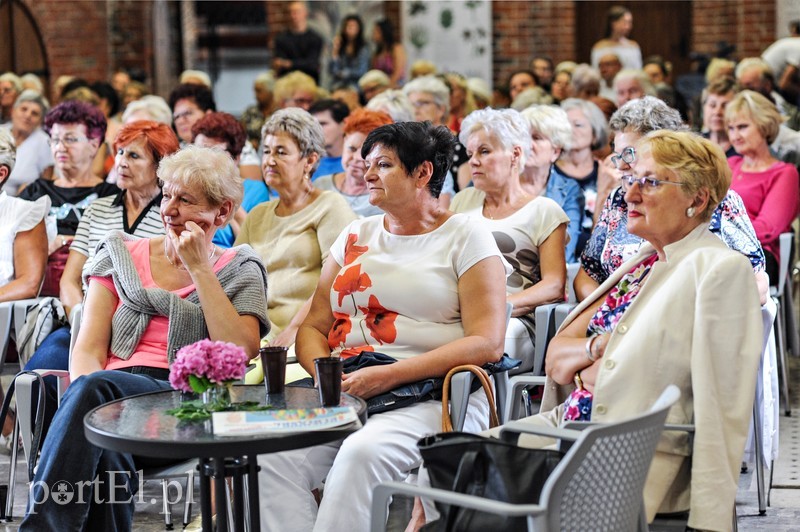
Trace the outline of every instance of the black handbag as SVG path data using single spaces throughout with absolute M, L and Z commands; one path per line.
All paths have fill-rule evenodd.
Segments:
M 520 504 L 537 504 L 546 480 L 565 454 L 561 451 L 525 448 L 499 440 L 462 432 L 449 432 L 426 437 L 419 441 L 418 445 L 430 478 L 430 483 L 432 487 L 504 502 Z M 422 530 L 426 532 L 511 531 L 526 530 L 526 518 L 492 514 L 437 502 L 436 506 L 441 515 L 440 519 L 424 526 Z

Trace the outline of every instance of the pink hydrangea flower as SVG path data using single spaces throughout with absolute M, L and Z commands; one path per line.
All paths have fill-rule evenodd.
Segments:
M 197 391 L 193 389 L 190 383 L 190 376 L 194 375 L 207 388 L 215 384 L 223 384 L 237 380 L 244 377 L 249 359 L 243 348 L 232 343 L 226 342 L 218 342 L 205 339 L 181 348 L 177 353 L 176 359 L 171 366 L 169 380 L 172 388 L 186 392 Z

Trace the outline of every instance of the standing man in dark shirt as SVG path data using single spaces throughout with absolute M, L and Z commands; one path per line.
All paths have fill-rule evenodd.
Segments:
M 308 9 L 306 2 L 296 1 L 289 4 L 289 12 L 291 20 L 291 29 L 277 36 L 274 43 L 274 57 L 272 65 L 276 73 L 281 76 L 291 71 L 298 70 L 311 76 L 319 84 L 320 58 L 323 46 L 323 38 L 307 26 Z

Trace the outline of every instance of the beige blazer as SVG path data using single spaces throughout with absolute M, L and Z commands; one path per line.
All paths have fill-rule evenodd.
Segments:
M 597 377 L 592 408 L 592 421 L 607 422 L 628 418 L 650 407 L 668 384 L 676 384 L 681 390 L 681 400 L 669 412 L 667 423 L 694 424 L 696 428 L 692 446 L 686 433 L 666 431 L 659 444 L 646 484 L 645 501 L 649 521 L 658 512 L 690 510 L 689 527 L 707 530 L 726 530 L 730 528 L 742 457 L 750 421 L 762 341 L 762 324 L 760 303 L 752 268 L 744 256 L 731 250 L 703 224 L 681 240 L 665 247 L 666 259 L 654 264 L 645 283 L 610 337 Z M 634 257 L 623 265 L 567 317 L 562 329 L 619 281 L 621 277 L 655 250 L 647 242 Z M 542 412 L 561 404 L 572 387 L 558 385 L 548 377 Z

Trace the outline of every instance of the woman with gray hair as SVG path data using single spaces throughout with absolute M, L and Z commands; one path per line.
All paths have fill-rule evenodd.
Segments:
M 48 101 L 40 94 L 32 90 L 24 90 L 17 98 L 12 109 L 9 129 L 14 139 L 17 151 L 17 162 L 6 183 L 5 192 L 12 196 L 16 196 L 22 188 L 40 177 L 51 178 L 54 162 L 48 142 L 49 137 L 41 128 L 44 116 L 50 109 Z
M 581 231 L 584 208 L 584 198 L 580 187 L 576 181 L 566 177 L 555 170 L 555 164 L 564 149 L 568 149 L 571 145 L 572 129 L 566 112 L 557 107 L 540 105 L 526 109 L 520 114 L 528 126 L 530 154 L 522 168 L 521 181 L 523 188 L 532 196 L 544 196 L 553 200 L 559 205 L 569 218 L 565 251 L 566 261 L 571 263 L 576 261 L 576 247 Z
M 642 70 L 630 69 L 623 69 L 614 77 L 613 88 L 616 95 L 616 105 L 620 107 L 629 101 L 646 96 L 657 96 L 656 91 L 650 80 L 649 76 Z
M 570 219 L 553 200 L 532 194 L 522 186 L 519 175 L 531 151 L 530 133 L 526 121 L 514 110 L 483 109 L 472 113 L 463 120 L 460 141 L 466 145 L 474 187 L 467 188 L 457 194 L 451 205 L 452 212 L 466 213 L 491 231 L 501 252 L 513 269 L 513 273 L 507 278 L 507 301 L 513 305 L 512 319 L 507 328 L 504 351 L 511 357 L 522 360 L 521 370 L 528 370 L 533 366 L 534 312 L 537 306 L 562 300 L 566 281 L 565 250 L 566 225 Z
M 601 284 L 622 264 L 636 254 L 644 243 L 643 239 L 628 232 L 628 205 L 625 199 L 625 191 L 618 185 L 621 175 L 631 173 L 632 164 L 637 160 L 634 144 L 650 132 L 660 130 L 684 131 L 688 129 L 681 119 L 679 112 L 655 97 L 648 96 L 627 103 L 614 114 L 609 123 L 610 130 L 614 133 L 614 152 L 609 158 L 616 168 L 616 172 L 609 172 L 610 177 L 616 176 L 615 187 L 606 200 L 587 244 L 580 258 L 581 267 L 574 282 L 575 292 L 579 300 L 583 300 Z M 742 200 L 736 192 L 729 190 L 711 215 L 708 230 L 720 237 L 729 247 L 748 257 L 755 273 L 763 305 L 768 289 L 768 280 L 765 273 L 765 257 Z
M 314 187 L 310 179 L 324 151 L 322 127 L 311 114 L 299 108 L 287 108 L 275 112 L 266 122 L 262 131 L 263 158 L 262 169 L 265 183 L 278 194 L 278 198 L 256 206 L 247 215 L 235 243 L 251 245 L 261 257 L 266 267 L 272 287 L 266 304 L 274 332 L 269 338 L 271 345 L 292 346 L 297 330 L 305 318 L 325 260 L 332 244 L 343 228 L 357 218 L 344 198 L 335 191 L 322 191 Z M 248 376 L 248 380 L 260 380 L 260 370 Z
M 165 124 L 172 126 L 172 113 L 167 103 L 162 97 L 154 95 L 145 95 L 138 99 L 133 101 L 127 105 L 122 115 L 122 120 L 123 124 L 127 124 L 141 120 L 147 120 Z
M 365 108 L 374 111 L 381 111 L 390 115 L 394 122 L 407 122 L 414 121 L 414 108 L 408 97 L 402 90 L 391 89 L 382 92 L 370 99 Z
M 566 113 L 572 129 L 572 136 L 569 149 L 563 151 L 554 168 L 557 173 L 578 183 L 584 195 L 585 207 L 583 222 L 576 250 L 576 256 L 581 253 L 590 235 L 593 224 L 597 192 L 597 179 L 600 165 L 594 156 L 593 151 L 607 146 L 608 140 L 608 126 L 604 113 L 593 103 L 584 99 L 571 98 L 563 101 L 560 106 Z
M 259 257 L 248 245 L 224 250 L 211 243 L 216 230 L 226 225 L 242 200 L 242 185 L 235 163 L 225 151 L 189 146 L 161 160 L 156 176 L 164 183 L 160 210 L 166 236 L 136 239 L 115 230 L 101 242 L 87 275 L 88 289 L 83 306 L 83 318 L 70 367 L 71 381 L 45 438 L 28 512 L 19 530 L 51 530 L 63 528 L 74 530 L 130 530 L 135 504 L 119 504 L 109 489 L 115 475 L 127 476 L 119 485 L 135 482 L 136 471 L 148 465 L 147 460 L 129 454 L 106 451 L 90 444 L 76 424 L 93 408 L 117 399 L 148 392 L 170 390 L 168 376 L 177 348 L 205 339 L 233 343 L 242 348 L 251 359 L 257 355 L 260 337 L 269 331 L 266 304 L 267 276 Z M 41 492 L 59 481 L 93 484 L 93 495 L 86 504 L 61 504 Z M 103 477 L 98 484 L 90 480 Z

